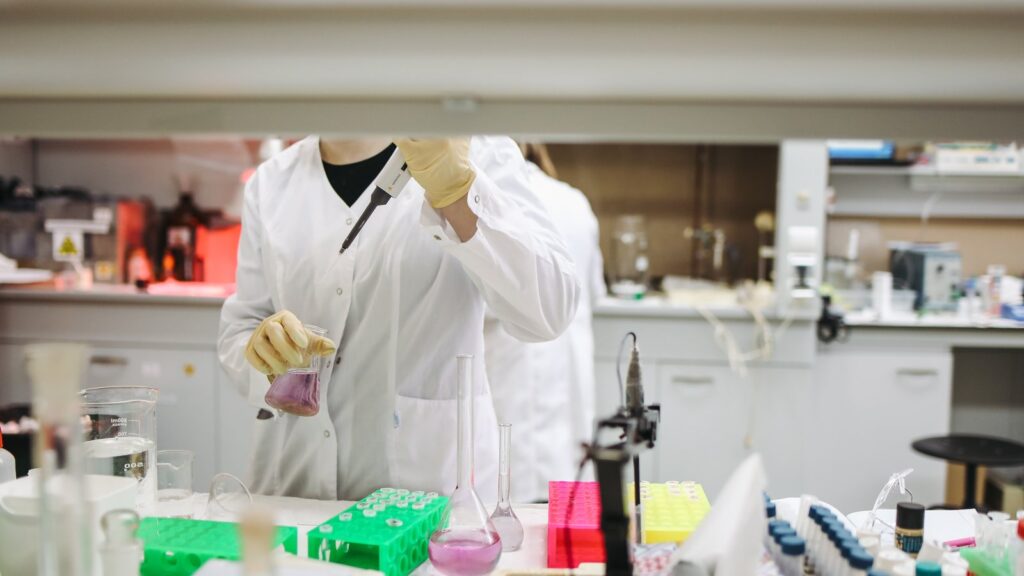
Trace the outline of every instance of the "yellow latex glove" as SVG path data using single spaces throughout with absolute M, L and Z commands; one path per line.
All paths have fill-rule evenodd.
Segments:
M 294 314 L 286 310 L 264 319 L 251 336 L 246 346 L 245 357 L 250 364 L 263 374 L 272 375 L 284 374 L 290 368 L 302 367 L 308 364 L 310 355 L 323 356 L 332 355 L 337 348 L 330 339 L 308 331 Z
M 435 208 L 443 208 L 452 204 L 467 194 L 477 175 L 469 162 L 470 138 L 453 138 L 451 139 L 398 139 L 395 143 L 403 154 L 412 176 L 425 190 L 428 202 Z

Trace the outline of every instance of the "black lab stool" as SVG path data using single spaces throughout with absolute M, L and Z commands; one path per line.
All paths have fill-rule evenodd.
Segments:
M 912 448 L 919 453 L 944 460 L 966 465 L 965 492 L 963 509 L 974 509 L 977 505 L 975 498 L 977 469 L 979 465 L 989 467 L 1010 467 L 1024 464 L 1024 445 L 1007 439 L 977 435 L 954 434 L 945 436 L 931 437 L 912 442 Z

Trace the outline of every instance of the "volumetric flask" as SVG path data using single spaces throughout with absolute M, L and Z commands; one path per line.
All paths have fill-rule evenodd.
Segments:
M 89 388 L 80 393 L 85 431 L 83 447 L 85 471 L 91 474 L 110 475 L 135 478 L 140 483 L 136 505 L 137 511 L 144 515 L 150 514 L 157 501 L 156 424 L 156 407 L 158 392 L 157 388 L 128 386 Z
M 501 538 L 504 552 L 517 551 L 521 547 L 524 537 L 524 528 L 511 506 L 510 494 L 511 486 L 511 462 L 511 424 L 500 424 L 499 429 L 500 434 L 499 455 L 499 500 L 490 518 Z
M 218 473 L 211 481 L 206 511 L 206 520 L 236 521 L 240 515 L 252 504 L 252 495 L 242 480 L 229 473 Z
M 457 360 L 458 394 L 457 485 L 444 511 L 440 525 L 431 537 L 429 544 L 429 557 L 434 568 L 447 576 L 481 576 L 494 570 L 502 553 L 501 539 L 477 494 L 473 482 L 473 400 L 472 355 L 458 355 Z
M 319 374 L 323 363 L 323 357 L 317 354 L 311 349 L 303 350 L 302 357 L 303 363 L 301 367 L 290 368 L 286 373 L 276 377 L 266 395 L 265 400 L 267 404 L 281 412 L 302 416 L 313 416 L 319 412 L 320 392 Z M 321 336 L 326 335 L 326 330 L 312 325 L 304 325 L 308 332 Z

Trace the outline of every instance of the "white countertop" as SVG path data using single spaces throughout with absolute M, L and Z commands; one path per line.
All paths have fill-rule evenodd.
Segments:
M 912 328 L 935 329 L 1024 330 L 1024 323 L 1006 319 L 973 318 L 973 319 L 960 317 L 956 315 L 930 314 L 919 316 L 915 313 L 903 312 L 895 312 L 883 320 L 879 320 L 873 310 L 865 310 L 847 314 L 845 318 L 846 323 L 851 326 L 889 328 Z
M 628 300 L 605 296 L 599 299 L 593 310 L 594 316 L 670 318 L 690 318 L 701 319 L 702 315 L 696 306 L 675 303 L 662 295 L 652 295 L 639 300 Z M 704 308 L 717 318 L 725 320 L 752 320 L 750 313 L 743 306 L 736 305 L 732 306 L 709 306 Z M 816 308 L 794 312 L 794 320 L 812 320 L 817 318 L 819 312 Z M 765 318 L 778 319 L 786 316 L 773 310 L 765 310 Z
M 138 289 L 133 286 L 122 284 L 97 284 L 87 290 L 59 290 L 51 285 L 21 286 L 0 286 L 0 300 L 41 300 L 109 303 L 156 304 L 178 304 L 221 307 L 226 297 L 222 291 L 214 285 L 197 285 L 191 294 L 184 289 L 171 292 L 158 287 L 165 285 L 154 285 L 152 292 Z
M 327 501 L 255 495 L 253 501 L 273 510 L 277 524 L 298 527 L 298 556 L 304 556 L 307 549 L 306 533 L 332 516 L 340 513 L 354 503 L 346 501 Z M 547 568 L 547 504 L 529 504 L 512 506 L 524 526 L 525 536 L 522 547 L 517 552 L 503 552 L 495 573 L 508 571 Z M 974 511 L 954 511 L 927 511 L 925 531 L 928 538 L 942 542 L 974 535 L 973 519 Z M 207 494 L 195 494 L 193 499 L 197 519 L 203 517 Z M 428 561 L 412 572 L 416 576 L 439 576 Z M 855 526 L 861 525 L 867 517 L 867 512 L 859 512 L 849 515 L 848 519 Z M 879 519 L 892 525 L 895 510 L 879 510 Z M 784 499 L 795 503 L 791 508 L 798 506 L 798 498 Z M 219 520 L 235 520 L 231 518 L 215 518 Z M 883 536 L 892 536 L 883 529 Z

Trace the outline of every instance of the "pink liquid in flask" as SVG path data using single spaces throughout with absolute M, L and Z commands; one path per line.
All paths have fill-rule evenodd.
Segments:
M 468 533 L 463 537 L 448 530 L 433 534 L 429 544 L 429 557 L 434 568 L 447 576 L 482 576 L 493 571 L 497 564 L 502 551 L 502 544 L 498 534 L 492 531 L 487 535 L 480 533 Z
M 313 416 L 319 412 L 319 377 L 316 371 L 291 370 L 286 373 L 277 377 L 272 384 L 266 395 L 265 400 L 269 406 L 284 412 L 300 416 Z

